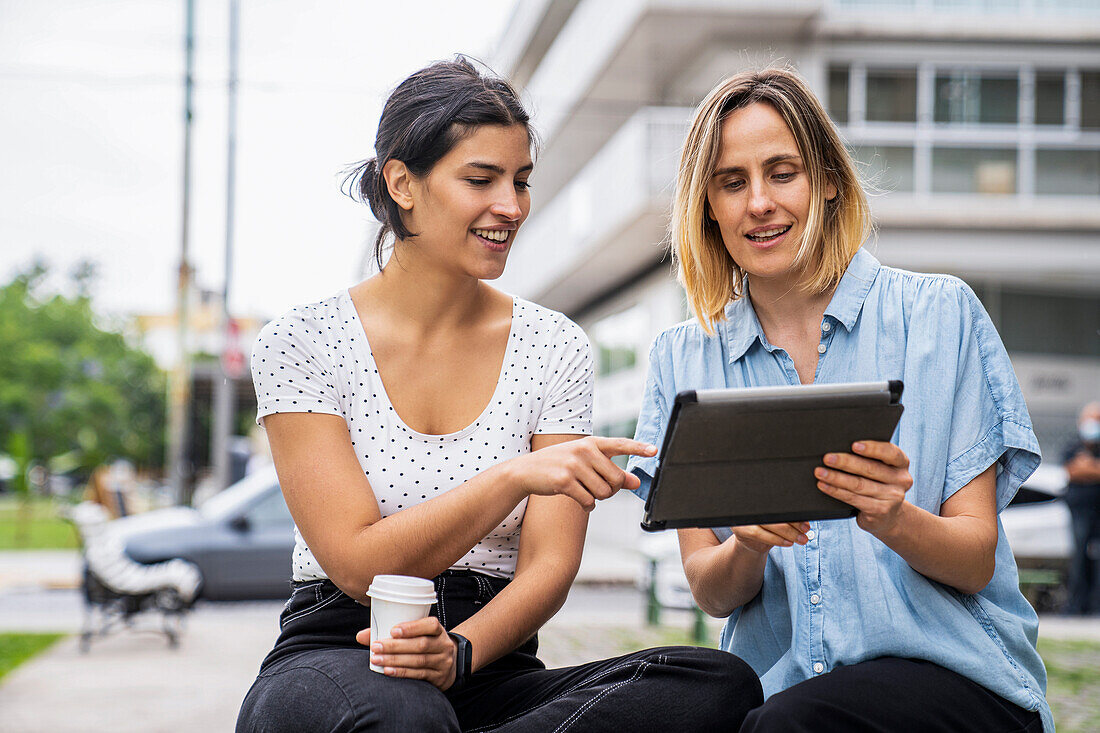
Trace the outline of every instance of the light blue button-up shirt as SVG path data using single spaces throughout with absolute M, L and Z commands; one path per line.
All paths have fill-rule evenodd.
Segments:
M 1046 672 L 1036 649 L 1038 618 L 1019 590 L 1017 568 L 1000 523 L 994 576 L 984 590 L 970 596 L 919 574 L 886 545 L 848 519 L 812 522 L 808 545 L 771 549 L 760 594 L 729 616 L 720 645 L 748 662 L 760 676 L 766 696 L 834 668 L 884 656 L 925 659 L 959 673 L 1025 709 L 1040 711 L 1046 732 L 1055 730 L 1045 695 Z M 903 379 L 905 411 L 892 440 L 909 456 L 914 485 L 906 500 L 935 514 L 949 497 L 996 462 L 997 466 L 997 509 L 1001 511 L 1040 462 L 1039 448 L 1014 371 L 997 332 L 972 290 L 956 277 L 912 273 L 883 266 L 862 248 L 853 258 L 823 317 L 815 384 Z M 682 390 L 800 384 L 793 361 L 784 350 L 769 343 L 747 296 L 731 303 L 714 336 L 707 336 L 695 321 L 684 322 L 661 333 L 654 342 L 636 439 L 661 445 L 674 396 Z M 628 467 L 642 480 L 638 496 L 647 496 L 659 458 L 633 458 Z M 714 531 L 722 542 L 732 535 L 726 528 Z

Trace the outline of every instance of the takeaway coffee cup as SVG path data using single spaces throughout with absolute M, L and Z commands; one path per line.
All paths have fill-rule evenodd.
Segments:
M 433 581 L 416 577 L 397 575 L 376 575 L 366 593 L 370 599 L 371 633 L 371 641 L 390 638 L 391 629 L 398 624 L 426 617 L 429 613 L 432 605 L 436 602 L 435 587 Z M 383 669 L 371 662 L 370 670 L 381 673 Z

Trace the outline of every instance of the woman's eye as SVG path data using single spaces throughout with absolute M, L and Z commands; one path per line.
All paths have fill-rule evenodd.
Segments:
M 740 180 L 733 180 L 735 181 L 730 181 L 723 185 L 725 189 L 732 190 L 738 190 L 744 186 L 744 182 Z
M 466 180 L 471 184 L 475 186 L 484 186 L 490 183 L 489 179 L 483 178 L 467 178 Z
M 798 174 L 794 172 L 775 173 L 775 178 L 781 181 L 789 181 Z
M 527 181 L 516 181 L 514 185 L 518 189 L 522 191 L 526 191 L 531 188 L 531 184 Z

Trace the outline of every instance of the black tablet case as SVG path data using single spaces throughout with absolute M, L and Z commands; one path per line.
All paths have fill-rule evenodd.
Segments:
M 679 392 L 675 400 L 641 526 L 649 532 L 670 528 L 709 527 L 846 518 L 856 515 L 856 509 L 819 491 L 813 472 L 827 452 L 851 452 L 851 444 L 858 440 L 889 441 L 902 413 L 902 381 L 827 386 L 824 393 L 812 387 L 775 388 L 758 397 L 752 390 L 712 390 Z

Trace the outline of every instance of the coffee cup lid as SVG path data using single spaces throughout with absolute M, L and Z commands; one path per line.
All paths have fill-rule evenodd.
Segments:
M 412 603 L 417 604 L 432 603 L 436 602 L 435 587 L 433 581 L 417 577 L 397 575 L 376 575 L 366 594 L 373 598 L 395 602 Z

